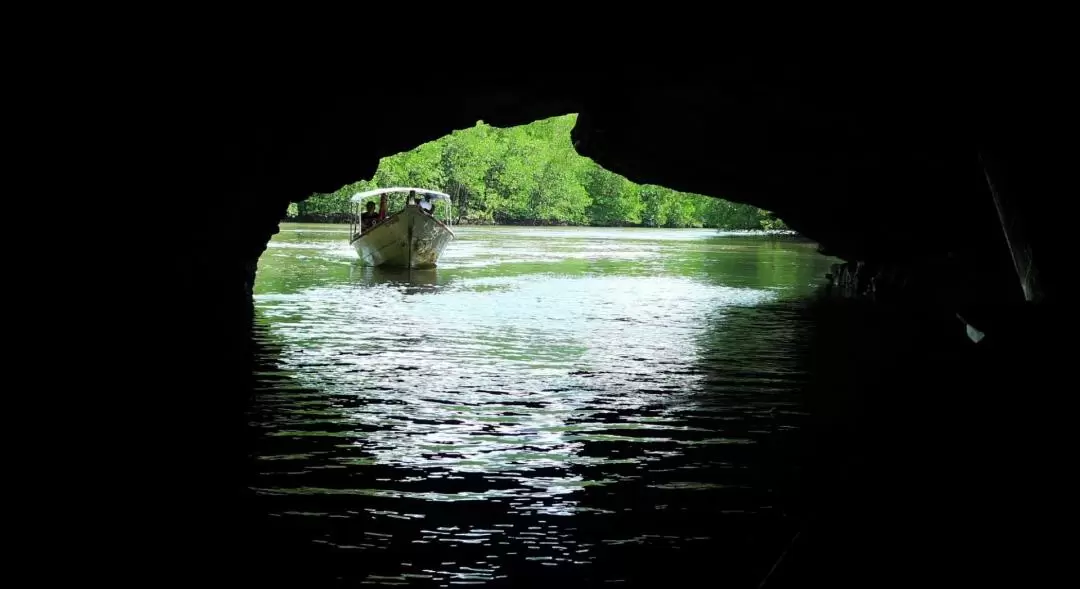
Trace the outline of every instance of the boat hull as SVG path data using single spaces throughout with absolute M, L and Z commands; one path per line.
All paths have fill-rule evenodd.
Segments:
M 412 206 L 392 216 L 354 240 L 352 244 L 360 258 L 361 264 L 367 266 L 381 266 L 422 269 L 436 267 L 438 259 L 447 245 L 454 237 L 453 231 L 437 220 Z

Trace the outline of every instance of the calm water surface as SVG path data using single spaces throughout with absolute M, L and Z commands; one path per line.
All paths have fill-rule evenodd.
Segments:
M 250 482 L 268 542 L 291 547 L 313 582 L 428 585 L 553 583 L 648 585 L 666 582 L 756 586 L 799 526 L 785 499 L 795 468 L 792 457 L 805 416 L 798 391 L 803 374 L 796 360 L 805 329 L 798 317 L 798 304 L 822 279 L 830 262 L 811 245 L 693 230 L 522 228 L 460 228 L 437 270 L 402 272 L 359 267 L 343 226 L 284 225 L 260 260 L 255 296 L 259 367 L 257 393 L 250 417 L 254 466 Z

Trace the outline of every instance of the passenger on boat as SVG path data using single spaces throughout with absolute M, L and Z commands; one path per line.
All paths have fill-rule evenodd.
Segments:
M 431 195 L 427 193 L 424 197 L 423 201 L 418 202 L 418 206 L 421 211 L 429 215 L 433 214 L 434 203 L 433 203 Z
M 407 207 L 417 203 L 415 191 L 411 190 L 410 191 L 406 198 L 405 206 Z
M 379 222 L 379 214 L 375 209 L 376 204 L 372 201 L 368 201 L 365 206 L 366 210 L 360 217 L 362 231 L 370 228 Z

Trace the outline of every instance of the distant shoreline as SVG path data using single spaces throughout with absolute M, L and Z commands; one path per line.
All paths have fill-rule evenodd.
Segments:
M 745 233 L 749 235 L 765 235 L 791 237 L 800 237 L 798 233 L 792 230 L 772 230 L 732 228 L 704 227 L 660 227 L 645 225 L 575 225 L 567 223 L 531 223 L 527 222 L 517 223 L 477 223 L 463 222 L 454 224 L 454 226 L 483 227 L 562 227 L 603 228 L 661 229 L 693 229 Z M 280 223 L 307 224 L 331 224 L 346 225 L 350 224 L 350 219 L 346 216 L 329 218 L 325 216 L 306 216 L 306 217 L 281 218 Z

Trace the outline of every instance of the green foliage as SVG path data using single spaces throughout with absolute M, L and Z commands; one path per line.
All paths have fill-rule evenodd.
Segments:
M 641 225 L 645 206 L 641 197 L 641 188 L 623 177 L 597 166 L 592 166 L 585 173 L 585 189 L 591 197 L 592 201 L 587 211 L 591 224 L 604 226 L 627 225 Z
M 785 224 L 783 220 L 778 218 L 772 212 L 762 209 L 758 209 L 760 218 L 760 224 L 762 229 L 766 231 L 770 231 L 789 230 L 789 227 Z
M 577 118 L 574 114 L 539 121 L 523 126 L 501 129 L 481 123 L 405 152 L 382 159 L 373 180 L 353 183 L 332 193 L 314 195 L 290 208 L 288 215 L 305 219 L 342 221 L 354 210 L 348 199 L 357 192 L 378 187 L 405 186 L 441 189 L 454 197 L 454 218 L 466 223 L 676 227 L 714 227 L 728 229 L 781 229 L 786 227 L 773 214 L 754 207 L 650 185 L 638 185 L 577 154 L 570 143 L 570 132 Z M 404 195 L 391 195 L 390 210 L 402 207 Z

